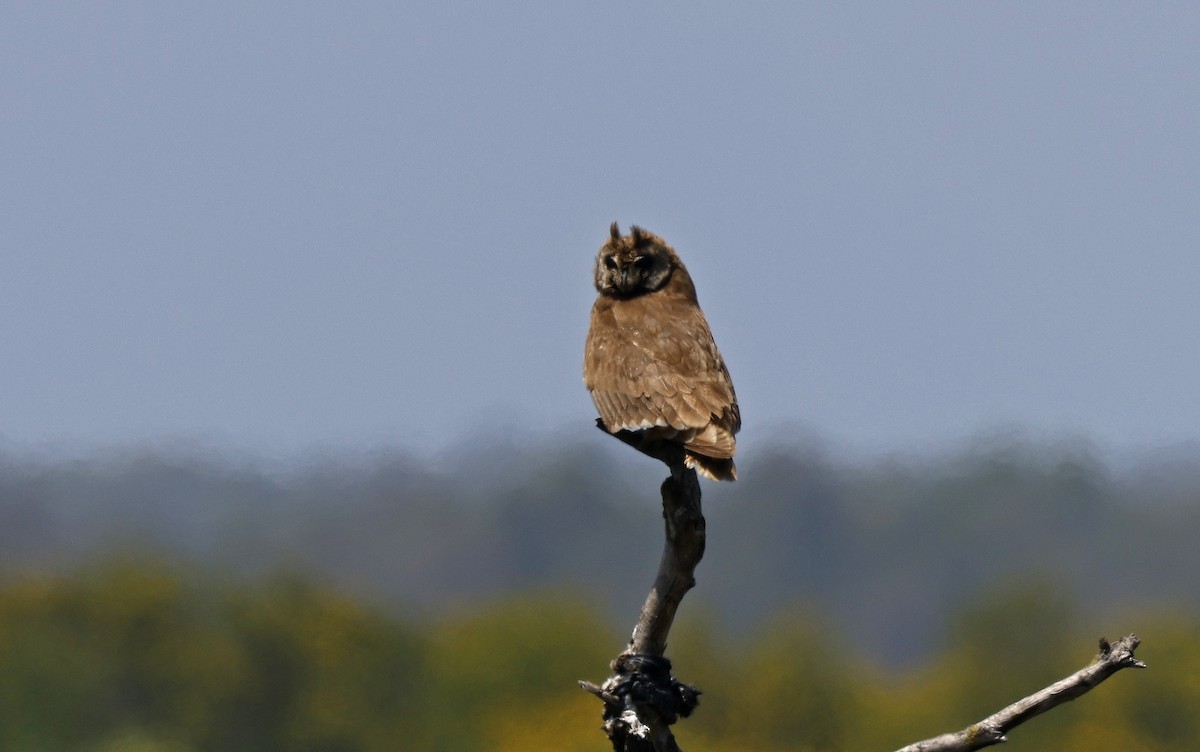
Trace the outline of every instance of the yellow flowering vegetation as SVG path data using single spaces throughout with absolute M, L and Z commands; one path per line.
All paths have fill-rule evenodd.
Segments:
M 486 603 L 469 603 L 437 617 L 388 611 L 320 584 L 292 577 L 248 579 L 192 572 L 159 561 L 99 565 L 86 574 L 11 577 L 0 588 L 0 750 L 114 752 L 280 751 L 569 752 L 609 749 L 600 729 L 600 703 L 577 686 L 578 679 L 602 680 L 624 641 L 623 630 L 597 614 L 578 593 L 543 591 Z M 696 714 L 675 726 L 681 745 L 692 752 L 887 750 L 966 725 L 1086 664 L 1098 634 L 1081 633 L 1064 598 L 1035 584 L 997 589 L 948 619 L 943 650 L 917 667 L 885 668 L 861 658 L 822 618 L 799 605 L 782 606 L 776 617 L 745 634 L 727 635 L 698 607 L 682 609 L 669 650 L 679 676 L 704 691 Z M 1182 612 L 1136 610 L 1122 618 L 1145 639 L 1139 655 L 1151 668 L 1120 673 L 1084 697 L 1032 721 L 1009 735 L 1013 750 L 1194 750 L 1200 729 L 1200 621 Z

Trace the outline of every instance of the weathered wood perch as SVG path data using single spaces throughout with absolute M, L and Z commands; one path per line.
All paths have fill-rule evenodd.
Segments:
M 667 442 L 651 446 L 628 432 L 617 432 L 615 436 L 667 464 L 672 474 L 661 485 L 665 529 L 665 543 L 657 575 L 643 606 L 627 647 L 610 665 L 614 673 L 601 686 L 582 680 L 581 686 L 604 701 L 604 728 L 617 752 L 672 752 L 679 749 L 669 728 L 678 718 L 688 716 L 698 703 L 698 690 L 680 682 L 672 675 L 670 661 L 665 658 L 667 638 L 680 602 L 695 583 L 694 571 L 703 556 L 705 545 L 705 522 L 701 508 L 701 494 L 696 472 L 685 465 L 682 447 Z
M 687 717 L 698 704 L 699 690 L 677 681 L 665 653 L 667 638 L 680 602 L 695 584 L 694 571 L 703 556 L 705 545 L 705 522 L 701 508 L 701 493 L 695 471 L 686 467 L 681 446 L 669 443 L 649 444 L 631 431 L 612 434 L 643 452 L 666 463 L 672 474 L 661 485 L 665 526 L 665 543 L 656 578 L 644 605 L 627 647 L 610 665 L 614 673 L 601 686 L 584 680 L 579 685 L 604 701 L 604 728 L 616 752 L 680 752 L 670 728 L 680 717 Z M 1133 655 L 1141 640 L 1132 634 L 1110 643 L 1101 637 L 1099 653 L 1090 665 L 966 728 L 905 746 L 896 752 L 967 752 L 1007 741 L 1006 733 L 1033 717 L 1084 694 L 1121 669 L 1146 667 Z
M 1101 637 L 1099 653 L 1091 664 L 1069 676 L 1035 693 L 964 729 L 905 746 L 896 752 L 967 752 L 1007 741 L 1006 734 L 1012 729 L 1037 715 L 1082 695 L 1118 671 L 1125 668 L 1145 668 L 1146 664 L 1134 657 L 1134 652 L 1141 640 L 1132 633 L 1111 643 Z

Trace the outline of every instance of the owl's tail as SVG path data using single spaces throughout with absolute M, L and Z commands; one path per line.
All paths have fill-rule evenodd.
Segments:
M 710 457 L 686 450 L 685 457 L 685 463 L 688 467 L 693 468 L 701 475 L 712 480 L 733 481 L 737 479 L 737 470 L 734 462 L 731 458 L 719 459 Z

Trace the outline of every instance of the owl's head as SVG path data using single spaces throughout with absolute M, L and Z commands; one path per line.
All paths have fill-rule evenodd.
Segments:
M 610 229 L 610 238 L 600 250 L 595 265 L 595 288 L 603 295 L 619 298 L 629 298 L 659 290 L 668 284 L 674 275 L 687 276 L 682 264 L 672 248 L 660 237 L 633 225 L 628 236 L 621 236 L 617 223 L 613 222 Z

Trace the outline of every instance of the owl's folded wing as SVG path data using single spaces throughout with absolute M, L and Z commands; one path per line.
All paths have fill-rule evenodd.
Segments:
M 740 416 L 730 377 L 710 336 L 708 342 L 683 353 L 677 351 L 655 352 L 639 344 L 608 337 L 601 347 L 589 348 L 585 370 L 587 385 L 602 419 L 609 431 L 661 429 L 665 439 L 673 432 L 694 451 L 713 457 L 732 457 L 734 453 L 734 435 L 740 427 Z

